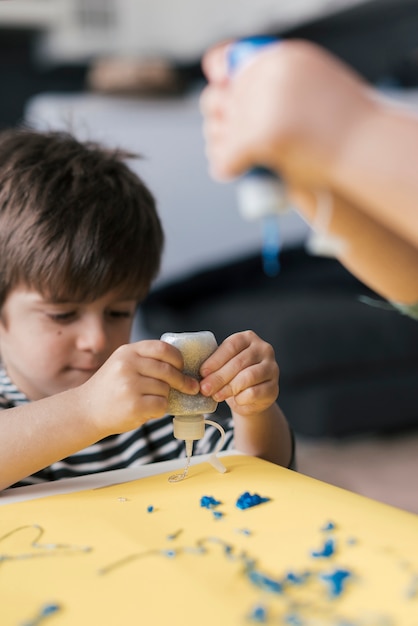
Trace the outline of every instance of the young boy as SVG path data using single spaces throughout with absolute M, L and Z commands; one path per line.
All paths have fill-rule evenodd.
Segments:
M 146 296 L 159 267 L 164 236 L 151 193 L 123 161 L 135 155 L 82 143 L 64 133 L 40 133 L 29 130 L 11 130 L 0 133 L 0 361 L 0 430 L 0 489 L 171 459 L 184 456 L 184 442 L 174 439 L 171 416 L 166 415 L 169 388 L 192 394 L 199 392 L 218 401 L 226 400 L 233 414 L 227 425 L 226 448 L 235 446 L 240 450 L 288 467 L 292 459 L 292 438 L 287 423 L 276 402 L 279 372 L 272 347 L 249 330 L 228 337 L 202 366 L 200 382 L 183 374 L 182 355 L 175 347 L 157 339 L 128 343 L 137 304 Z M 218 433 L 207 428 L 207 435 L 195 444 L 196 454 L 209 453 L 217 445 Z

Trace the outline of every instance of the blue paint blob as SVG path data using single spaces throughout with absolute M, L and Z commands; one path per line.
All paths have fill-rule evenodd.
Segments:
M 345 583 L 347 579 L 351 577 L 351 573 L 349 570 L 341 569 L 336 569 L 335 571 L 327 574 L 321 574 L 321 579 L 328 584 L 331 597 L 337 597 L 341 595 L 344 590 Z
M 321 550 L 315 550 L 311 552 L 311 556 L 315 558 L 328 558 L 332 556 L 335 552 L 335 543 L 334 539 L 330 538 L 325 541 L 323 546 Z
M 202 496 L 200 500 L 200 506 L 205 508 L 212 509 L 221 504 L 222 503 L 214 498 L 215 497 L 209 496 Z
M 236 502 L 236 507 L 243 510 L 259 505 L 270 500 L 270 498 L 266 497 L 262 497 L 258 494 L 251 494 L 247 491 L 240 495 Z
M 46 616 L 50 615 L 60 610 L 61 607 L 58 604 L 52 603 L 51 604 L 45 605 L 41 611 L 41 615 Z
M 174 550 L 163 550 L 162 553 L 163 555 L 168 557 L 170 558 L 174 558 L 176 555 L 176 551 Z
M 43 606 L 36 617 L 33 620 L 23 623 L 22 626 L 37 626 L 43 622 L 44 618 L 49 616 L 61 610 L 61 606 L 55 603 L 50 603 Z
M 222 512 L 218 511 L 213 511 L 213 517 L 216 519 L 220 519 L 222 518 L 224 514 Z
M 258 587 L 266 591 L 273 593 L 279 594 L 283 592 L 283 586 L 279 581 L 269 577 L 255 570 L 252 569 L 248 571 L 248 577 L 251 582 Z
M 336 526 L 334 522 L 330 521 L 329 521 L 320 529 L 325 532 L 335 530 Z
M 149 505 L 147 508 L 147 512 L 150 513 L 154 511 L 154 509 L 153 505 Z
M 249 619 L 254 622 L 259 623 L 266 623 L 268 618 L 267 613 L 267 611 L 265 607 L 260 605 L 258 605 L 254 607 L 249 616 Z
M 300 585 L 304 583 L 310 575 L 310 572 L 305 572 L 301 574 L 297 574 L 293 572 L 288 572 L 285 577 L 285 581 L 294 585 Z

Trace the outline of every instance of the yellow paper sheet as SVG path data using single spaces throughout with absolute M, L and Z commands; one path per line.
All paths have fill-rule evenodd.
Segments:
M 207 463 L 193 467 L 186 481 L 169 484 L 168 473 L 109 487 L 5 505 L 0 510 L 0 626 L 18 626 L 33 619 L 45 604 L 57 603 L 61 609 L 39 622 L 48 626 L 122 626 L 126 625 L 187 626 L 242 626 L 254 623 L 274 624 L 352 626 L 416 626 L 418 622 L 418 517 L 254 458 L 234 455 L 223 459 L 228 471 L 219 475 Z M 350 572 L 340 596 L 333 596 L 323 576 L 338 570 Z M 236 508 L 237 498 L 245 491 L 271 499 L 246 511 Z M 320 552 L 328 539 L 334 541 L 335 551 L 330 557 L 312 557 L 312 551 Z M 222 502 L 212 510 L 200 506 L 201 496 L 210 496 Z M 323 529 L 329 521 L 336 526 L 332 530 Z

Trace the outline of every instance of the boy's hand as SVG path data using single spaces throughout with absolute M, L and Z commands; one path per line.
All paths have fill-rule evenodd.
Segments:
M 279 369 L 272 346 L 258 337 L 253 331 L 244 331 L 232 335 L 225 340 L 218 348 L 203 364 L 200 371 L 203 378 L 200 384 L 200 390 L 203 395 L 212 397 L 219 402 L 225 400 L 233 413 L 244 416 L 248 416 L 261 413 L 273 405 L 278 397 L 279 389 Z
M 167 413 L 169 392 L 170 388 L 192 395 L 199 393 L 199 382 L 183 373 L 184 364 L 181 352 L 174 346 L 159 340 L 145 340 L 119 347 L 96 373 L 83 386 L 83 399 L 100 431 L 102 436 L 124 432 L 136 428 L 150 419 L 161 417 Z

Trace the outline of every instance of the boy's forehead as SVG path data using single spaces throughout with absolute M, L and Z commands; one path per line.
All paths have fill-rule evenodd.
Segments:
M 34 288 L 21 284 L 12 288 L 8 293 L 8 297 L 12 296 L 11 295 L 23 298 L 35 302 L 40 301 L 45 299 L 43 295 Z
M 78 298 L 74 298 L 72 294 L 61 294 L 57 296 L 47 291 L 40 291 L 34 288 L 23 285 L 19 285 L 11 291 L 15 296 L 23 298 L 27 301 L 34 304 L 76 304 L 89 303 L 101 300 L 106 301 L 119 302 L 136 303 L 138 299 L 137 295 L 125 290 L 115 289 L 107 292 L 99 296 L 90 299 L 86 298 L 81 300 Z

